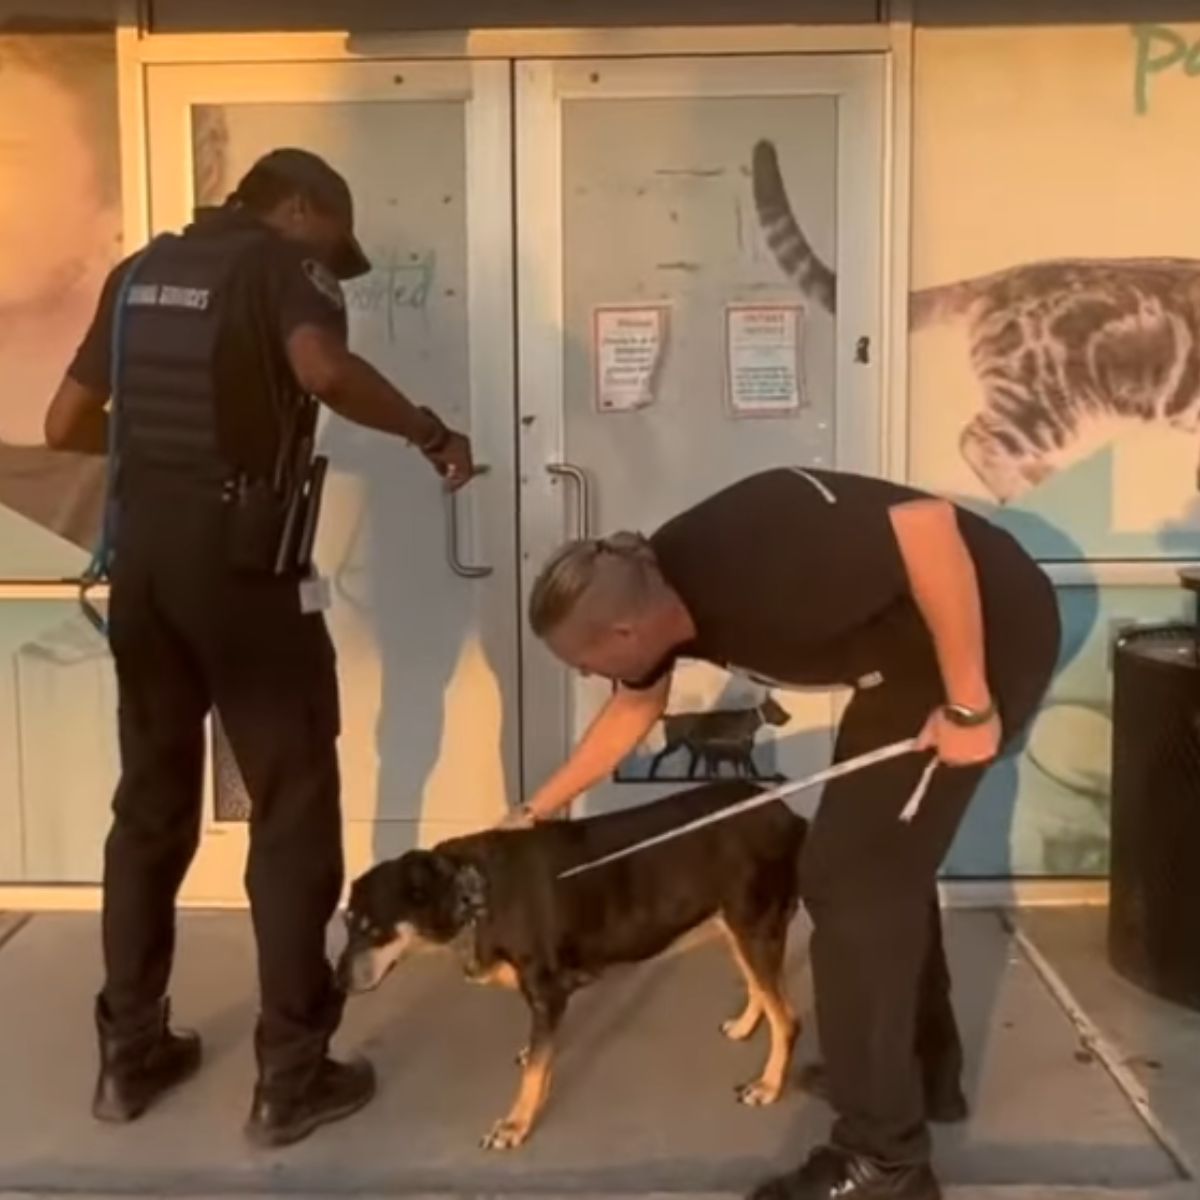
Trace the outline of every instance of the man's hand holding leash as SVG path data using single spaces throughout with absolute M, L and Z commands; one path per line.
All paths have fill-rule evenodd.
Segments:
M 953 768 L 983 764 L 995 758 L 999 750 L 1002 736 L 1001 722 L 994 708 L 980 723 L 972 725 L 957 724 L 947 706 L 936 708 L 926 722 L 918 737 L 919 749 L 935 751 L 939 763 Z

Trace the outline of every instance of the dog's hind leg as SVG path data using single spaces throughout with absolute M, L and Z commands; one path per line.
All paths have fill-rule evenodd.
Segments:
M 723 918 L 718 923 L 727 940 L 731 953 L 744 981 L 747 995 L 744 1008 L 739 1016 L 724 1021 L 721 1025 L 721 1031 L 729 1040 L 742 1041 L 752 1036 L 759 1024 L 764 1012 L 760 988 L 756 977 L 743 956 L 738 940 Z
M 522 1071 L 517 1093 L 509 1112 L 493 1126 L 482 1142 L 482 1148 L 496 1150 L 515 1149 L 527 1140 L 548 1096 L 550 1085 L 555 1033 L 566 1007 L 566 995 L 557 990 L 535 995 L 525 994 L 531 1010 L 531 1032 L 528 1046 L 520 1058 Z
M 753 980 L 770 1032 L 769 1053 L 759 1079 L 737 1088 L 739 1102 L 752 1106 L 770 1105 L 778 1099 L 786 1080 L 799 1028 L 799 1024 L 782 989 L 782 965 L 785 952 L 788 923 L 787 915 L 773 916 L 768 928 L 749 931 L 730 924 L 730 931 L 740 963 Z

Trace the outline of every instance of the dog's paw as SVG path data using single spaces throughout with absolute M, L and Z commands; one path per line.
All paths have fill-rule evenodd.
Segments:
M 523 1068 L 527 1066 L 530 1058 L 530 1050 L 528 1046 L 524 1046 L 515 1056 L 515 1063 L 519 1066 Z
M 528 1137 L 530 1130 L 528 1125 L 505 1118 L 498 1121 L 481 1141 L 481 1148 L 485 1150 L 499 1151 L 515 1149 L 521 1146 Z
M 740 1086 L 736 1090 L 738 1102 L 749 1107 L 762 1107 L 774 1104 L 779 1098 L 781 1090 L 780 1086 L 772 1086 L 764 1080 L 760 1079 Z

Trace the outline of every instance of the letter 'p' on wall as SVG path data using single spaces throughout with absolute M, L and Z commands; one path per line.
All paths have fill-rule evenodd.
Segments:
M 1135 110 L 1138 115 L 1148 114 L 1150 105 L 1151 81 L 1153 77 L 1175 71 L 1191 79 L 1200 76 L 1200 38 L 1190 41 L 1176 30 L 1169 27 L 1149 24 L 1140 24 L 1132 27 L 1135 50 Z

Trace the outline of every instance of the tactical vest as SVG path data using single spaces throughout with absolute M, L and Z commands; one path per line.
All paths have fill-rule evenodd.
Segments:
M 217 432 L 217 345 L 230 303 L 230 289 L 240 264 L 269 233 L 252 227 L 158 239 L 135 266 L 117 318 L 117 423 L 121 478 L 168 472 L 176 480 L 219 485 L 234 475 L 234 468 L 219 444 Z

